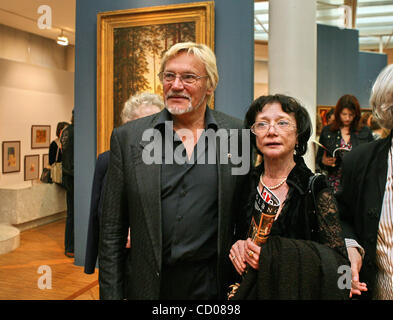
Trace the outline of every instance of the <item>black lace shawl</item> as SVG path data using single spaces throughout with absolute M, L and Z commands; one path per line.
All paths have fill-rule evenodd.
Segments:
M 309 179 L 313 174 L 311 170 L 306 166 L 302 157 L 295 157 L 296 164 L 290 173 L 287 179 L 289 190 L 281 212 L 277 219 L 274 223 L 271 232 L 271 236 L 279 236 L 293 239 L 312 240 L 325 245 L 335 250 L 344 257 L 347 257 L 347 253 L 340 223 L 337 204 L 332 190 L 328 187 L 324 188 L 316 194 L 316 208 L 308 193 L 308 187 Z M 245 211 L 247 215 L 248 222 L 251 216 L 255 200 L 256 190 L 260 176 L 263 171 L 263 163 L 252 170 L 249 188 L 243 191 L 248 193 L 248 199 L 246 200 Z M 314 238 L 311 231 L 314 227 L 317 230 Z M 316 215 L 316 219 L 313 219 L 312 215 Z

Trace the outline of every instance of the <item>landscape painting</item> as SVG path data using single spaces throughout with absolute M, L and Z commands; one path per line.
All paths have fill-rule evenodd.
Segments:
M 159 69 L 162 55 L 173 45 L 177 43 L 190 41 L 205 44 L 214 50 L 214 1 L 151 7 L 98 13 L 97 30 L 97 154 L 109 149 L 112 130 L 121 124 L 120 115 L 126 100 L 132 95 L 144 92 L 162 94 L 162 87 L 158 77 Z
M 146 91 L 162 95 L 162 87 L 158 75 L 162 55 L 173 45 L 179 42 L 196 42 L 195 27 L 195 22 L 185 22 L 183 23 L 167 24 L 116 29 L 114 33 L 114 106 L 114 127 L 121 125 L 120 114 L 123 108 L 124 104 L 131 95 Z

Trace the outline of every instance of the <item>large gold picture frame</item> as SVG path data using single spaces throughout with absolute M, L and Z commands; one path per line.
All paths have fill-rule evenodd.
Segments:
M 97 22 L 97 154 L 110 149 L 110 138 L 113 128 L 119 125 L 119 117 L 122 107 L 129 96 L 145 91 L 161 94 L 162 88 L 157 76 L 162 54 L 177 42 L 191 41 L 206 44 L 214 51 L 214 1 L 193 3 L 125 10 L 98 13 Z

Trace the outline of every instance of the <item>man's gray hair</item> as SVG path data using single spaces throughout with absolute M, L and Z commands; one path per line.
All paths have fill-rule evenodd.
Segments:
M 389 129 L 393 129 L 393 64 L 392 64 L 385 67 L 378 76 L 373 86 L 371 95 L 370 100 L 370 104 L 372 107 L 373 114 L 378 123 L 384 128 Z
M 159 95 L 151 93 L 146 92 L 132 96 L 125 102 L 124 107 L 121 113 L 121 119 L 123 124 L 129 121 L 131 121 L 137 118 L 139 110 L 147 106 L 156 106 L 161 110 L 165 107 L 162 99 Z

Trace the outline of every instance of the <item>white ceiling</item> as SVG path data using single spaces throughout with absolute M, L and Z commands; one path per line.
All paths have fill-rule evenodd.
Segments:
M 393 1 L 388 0 L 317 0 L 317 23 L 331 25 L 341 27 L 345 27 L 344 20 L 345 18 L 343 5 L 348 5 L 355 19 L 354 27 L 359 30 L 359 46 L 361 50 L 387 48 L 393 48 L 393 39 L 390 38 L 393 34 Z M 268 41 L 268 36 L 269 22 L 268 15 L 269 1 L 255 2 L 255 39 L 258 40 Z
M 6 25 L 18 29 L 22 30 L 48 38 L 55 39 L 59 36 L 63 29 L 64 35 L 68 37 L 71 44 L 75 45 L 75 14 L 76 0 L 0 0 L 0 24 Z M 37 24 L 38 20 L 43 14 L 38 12 L 38 8 L 42 5 L 46 5 L 51 8 L 52 18 L 52 27 L 49 29 L 40 29 Z
M 49 38 L 56 39 L 60 34 L 62 30 L 69 39 L 71 44 L 75 44 L 75 14 L 76 0 L 0 0 L 0 23 L 5 25 Z M 355 20 L 355 25 L 359 32 L 359 41 L 360 49 L 378 49 L 382 47 L 386 48 L 393 47 L 393 39 L 391 39 L 393 32 L 393 1 L 389 0 L 317 0 L 317 22 L 342 27 L 344 26 L 344 10 L 342 5 L 350 3 L 353 5 Z M 255 2 L 254 26 L 255 24 L 255 40 L 261 40 L 268 41 L 268 10 L 269 2 L 261 0 Z M 36 11 L 42 5 L 46 5 L 50 7 L 52 12 L 52 28 L 42 30 L 37 26 L 37 22 L 41 14 Z

